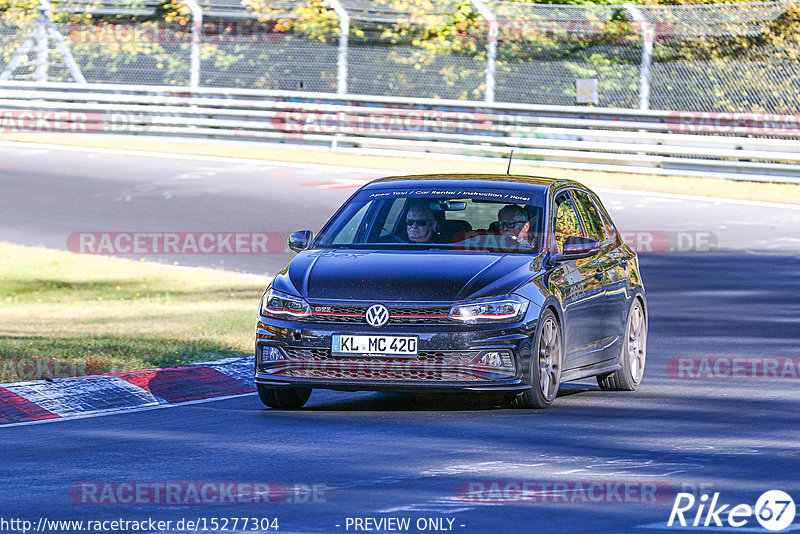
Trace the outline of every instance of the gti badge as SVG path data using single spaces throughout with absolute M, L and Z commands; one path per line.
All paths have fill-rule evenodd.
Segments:
M 383 304 L 376 304 L 369 307 L 366 312 L 366 320 L 368 324 L 374 327 L 380 327 L 386 324 L 389 319 L 389 311 Z

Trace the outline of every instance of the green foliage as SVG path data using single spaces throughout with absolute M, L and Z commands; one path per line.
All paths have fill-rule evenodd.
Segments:
M 371 0 L 386 16 L 376 17 L 355 10 L 351 12 L 349 73 L 351 90 L 364 93 L 470 99 L 483 99 L 490 26 L 469 0 L 447 3 L 430 0 Z M 541 103 L 568 103 L 574 96 L 574 78 L 597 78 L 602 105 L 635 106 L 642 41 L 639 24 L 629 20 L 625 9 L 612 7 L 610 21 L 608 8 L 583 11 L 579 22 L 538 9 L 522 9 L 504 3 L 511 15 L 500 21 L 496 63 L 498 97 Z M 660 66 L 680 73 L 684 80 L 654 80 L 663 95 L 663 105 L 685 110 L 678 98 L 697 103 L 704 109 L 751 111 L 796 111 L 796 95 L 787 94 L 788 79 L 800 56 L 800 4 L 793 2 L 777 20 L 750 24 L 715 22 L 717 32 L 696 36 L 683 20 L 666 20 L 659 26 L 654 51 L 654 73 Z M 336 47 L 340 37 L 339 19 L 325 0 L 301 0 L 294 9 L 278 8 L 272 0 L 241 0 L 243 7 L 269 28 L 268 42 L 240 43 L 207 42 L 202 45 L 203 85 L 275 89 L 336 90 Z M 143 78 L 132 83 L 186 84 L 188 76 L 188 39 L 181 44 L 158 42 L 111 42 L 101 39 L 71 40 L 73 52 L 82 68 L 107 80 L 130 84 L 130 72 L 141 72 Z M 189 9 L 178 0 L 164 0 L 153 20 L 135 20 L 145 31 L 149 25 L 172 24 L 190 29 Z M 0 19 L 11 28 L 36 19 L 35 0 L 0 0 Z M 56 14 L 56 21 L 63 24 L 90 23 L 97 33 L 120 17 L 93 18 L 91 6 L 84 14 Z M 559 5 L 616 6 L 624 0 L 536 0 L 540 3 Z M 0 36 L 6 61 L 15 50 L 23 25 L 17 32 Z M 640 0 L 644 4 L 689 5 L 688 0 Z M 725 1 L 709 0 L 724 9 Z
M 0 242 L 0 254 L 5 260 L 0 266 L 0 314 L 3 318 L 3 334 L 0 338 L 0 382 L 27 378 L 9 375 L 9 363 L 15 359 L 55 358 L 60 361 L 76 363 L 78 369 L 90 373 L 173 366 L 223 357 L 252 354 L 254 316 L 265 281 L 258 277 L 208 269 L 184 270 L 171 269 L 163 265 L 126 259 L 79 254 Z

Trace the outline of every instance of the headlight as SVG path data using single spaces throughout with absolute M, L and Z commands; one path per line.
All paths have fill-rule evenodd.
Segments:
M 478 300 L 457 304 L 451 308 L 449 318 L 469 323 L 503 321 L 511 321 L 521 318 L 527 310 L 528 301 L 515 295 Z
M 270 288 L 262 299 L 261 308 L 261 314 L 265 316 L 274 317 L 292 317 L 296 318 L 309 316 L 311 312 L 309 304 L 302 298 L 293 296 L 274 290 Z

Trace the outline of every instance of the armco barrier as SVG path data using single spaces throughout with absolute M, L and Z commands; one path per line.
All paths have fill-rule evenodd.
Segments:
M 541 106 L 518 104 L 488 104 L 476 102 L 271 91 L 50 83 L 10 82 L 0 84 L 0 140 L 3 133 L 48 132 L 128 134 L 180 136 L 316 145 L 340 150 L 357 149 L 364 152 L 445 154 L 505 157 L 512 148 L 517 158 L 539 166 L 623 171 L 670 175 L 707 176 L 732 179 L 800 183 L 800 115 L 739 114 L 650 111 L 602 108 Z

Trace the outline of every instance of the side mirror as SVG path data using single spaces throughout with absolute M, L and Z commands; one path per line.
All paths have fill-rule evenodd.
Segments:
M 554 256 L 553 261 L 560 261 L 583 258 L 596 254 L 600 249 L 600 242 L 597 240 L 580 236 L 568 236 L 564 242 L 563 247 L 563 252 Z
M 287 244 L 292 251 L 296 252 L 300 252 L 308 248 L 312 238 L 313 233 L 309 230 L 303 230 L 292 233 L 287 239 Z

